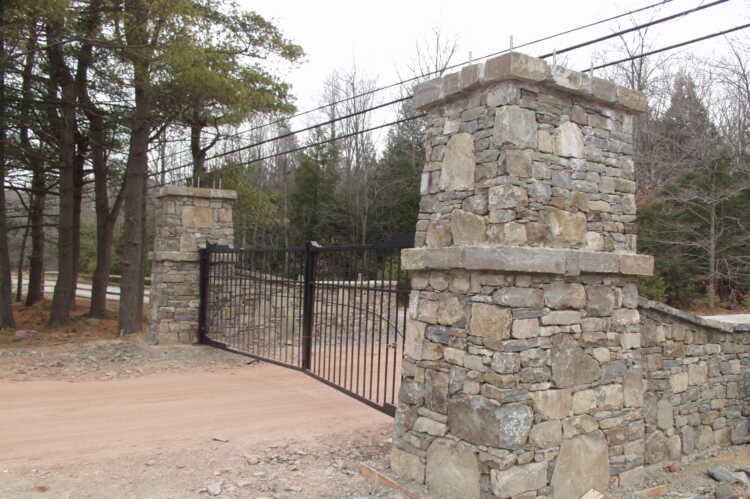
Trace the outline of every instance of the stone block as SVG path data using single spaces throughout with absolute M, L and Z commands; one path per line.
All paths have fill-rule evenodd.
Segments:
M 453 397 L 448 403 L 448 424 L 453 435 L 461 439 L 474 444 L 512 450 L 521 448 L 526 442 L 533 422 L 533 413 L 528 406 L 520 404 L 508 404 L 501 406 L 492 403 L 486 397 L 474 395 L 468 396 Z
M 578 499 L 592 489 L 602 491 L 608 490 L 610 477 L 609 456 L 607 441 L 602 431 L 595 431 L 588 434 L 580 435 L 564 441 L 557 457 L 551 483 L 553 499 Z
M 445 191 L 452 191 L 469 190 L 474 189 L 475 171 L 474 145 L 472 136 L 467 133 L 457 133 L 450 138 L 447 145 L 441 171 L 440 180 L 440 188 Z
M 582 213 L 572 213 L 553 207 L 546 207 L 542 212 L 542 222 L 546 224 L 548 241 L 553 247 L 568 248 L 577 248 L 582 247 L 585 243 L 586 227 L 587 229 L 586 216 Z
M 528 203 L 528 195 L 526 189 L 517 186 L 509 185 L 501 185 L 490 188 L 488 192 L 488 201 L 491 217 L 493 211 L 509 209 L 518 209 L 526 207 Z
M 522 148 L 536 149 L 538 144 L 538 136 L 537 131 L 536 116 L 533 111 L 516 106 L 509 105 L 499 108 L 496 112 L 495 126 L 493 137 L 493 142 L 496 147 L 501 147 L 505 145 L 510 145 Z
M 425 480 L 425 465 L 418 456 L 407 452 L 393 446 L 391 450 L 391 469 L 400 476 L 418 483 L 423 484 Z
M 561 281 L 556 281 L 544 288 L 544 298 L 545 306 L 554 309 L 580 309 L 584 307 L 586 303 L 586 292 L 583 285 L 579 283 L 569 283 Z
M 449 499 L 460 497 L 480 499 L 480 479 L 479 462 L 475 452 L 467 446 L 461 445 L 454 441 L 446 439 L 436 439 L 429 447 L 427 453 L 426 476 L 426 485 L 431 497 Z
M 487 238 L 486 229 L 485 218 L 462 210 L 457 210 L 452 213 L 450 225 L 453 243 L 457 245 L 464 245 L 479 244 L 485 242 Z
M 513 321 L 512 332 L 512 337 L 519 339 L 530 339 L 539 336 L 540 332 L 539 323 L 538 319 L 520 319 Z
M 501 341 L 510 338 L 512 320 L 512 314 L 510 309 L 502 308 L 498 306 L 489 304 L 473 304 L 471 309 L 470 334 L 492 340 L 497 341 Z
M 547 63 L 540 59 L 532 57 L 519 53 L 511 52 L 489 59 L 485 63 L 485 72 L 484 77 L 486 82 L 490 82 L 510 80 L 518 80 L 532 82 L 540 82 L 545 80 L 550 76 L 550 71 Z
M 580 158 L 584 158 L 584 140 L 580 128 L 574 122 L 566 122 L 558 127 L 555 137 L 555 153 L 561 157 Z
M 417 361 L 422 359 L 422 347 L 424 339 L 425 327 L 424 323 L 411 319 L 407 319 L 406 332 L 404 344 L 404 351 L 405 355 L 413 360 Z
M 514 466 L 502 471 L 494 469 L 491 470 L 491 481 L 492 493 L 497 497 L 517 497 L 526 492 L 534 492 L 547 486 L 548 482 L 547 473 L 547 464 L 544 462 L 521 465 Z M 463 497 L 461 494 L 454 497 Z
M 529 439 L 532 444 L 543 449 L 559 446 L 562 440 L 562 423 L 558 420 L 553 420 L 540 423 L 533 427 L 529 435 Z
M 599 363 L 590 355 L 584 352 L 582 348 L 573 340 L 563 335 L 562 339 L 554 344 L 550 355 L 552 374 L 552 380 L 558 388 L 569 388 L 592 383 L 598 380 L 601 375 L 601 369 Z
M 611 315 L 614 309 L 616 301 L 615 293 L 611 286 L 597 285 L 586 286 L 586 311 L 588 316 L 606 317 Z
M 535 411 L 542 415 L 546 419 L 562 419 L 572 415 L 572 390 L 566 389 L 562 390 L 550 390 L 534 392 L 531 395 Z

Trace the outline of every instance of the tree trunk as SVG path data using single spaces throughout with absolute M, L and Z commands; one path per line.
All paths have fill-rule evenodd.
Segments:
M 27 295 L 25 305 L 30 306 L 44 299 L 44 258 L 45 248 L 44 215 L 46 200 L 46 182 L 42 164 L 36 164 L 34 170 L 32 185 L 32 197 L 30 204 L 29 223 L 31 227 L 31 254 L 29 258 L 29 278 Z
M 26 245 L 29 233 L 29 227 L 30 219 L 26 226 L 22 237 L 22 241 L 19 253 L 18 263 L 17 270 L 17 278 L 16 295 L 15 302 L 22 302 L 23 288 L 23 272 L 26 249 Z
M 716 220 L 717 214 L 715 205 L 710 205 L 710 220 L 709 253 L 709 269 L 708 302 L 709 308 L 714 308 L 716 304 L 716 248 L 717 244 L 716 237 Z
M 51 75 L 61 92 L 60 105 L 61 119 L 58 131 L 60 155 L 59 191 L 58 256 L 58 275 L 55 287 L 49 321 L 51 326 L 60 326 L 70 322 L 70 315 L 75 296 L 75 276 L 77 265 L 74 260 L 76 248 L 74 232 L 76 223 L 76 173 L 75 108 L 75 85 L 67 69 L 60 41 L 62 28 L 61 23 L 54 23 L 47 27 L 47 51 L 50 59 Z
M 47 193 L 46 176 L 44 160 L 30 140 L 30 125 L 33 121 L 31 111 L 33 98 L 32 83 L 37 52 L 37 37 L 38 33 L 35 22 L 31 22 L 29 30 L 31 34 L 28 46 L 28 52 L 23 70 L 22 87 L 23 102 L 22 112 L 23 122 L 18 134 L 25 153 L 25 157 L 32 174 L 31 194 L 29 204 L 29 222 L 31 234 L 31 253 L 29 259 L 29 278 L 27 295 L 25 305 L 30 306 L 44 299 L 44 255 L 45 247 L 44 216 Z
M 16 327 L 13 315 L 11 296 L 11 268 L 7 234 L 5 188 L 6 164 L 7 116 L 5 89 L 5 68 L 0 66 L 0 199 L 0 329 Z M 0 34 L 0 63 L 4 64 L 6 60 L 5 47 L 5 41 Z M 0 22 L 4 22 L 4 13 L 5 3 L 0 1 Z
M 122 247 L 123 266 L 121 286 L 120 309 L 118 326 L 121 334 L 130 334 L 140 331 L 142 323 L 144 270 L 143 266 L 144 238 L 144 196 L 147 167 L 147 157 L 149 138 L 149 127 L 151 111 L 149 52 L 147 27 L 149 19 L 147 3 L 143 0 L 125 0 L 124 7 L 126 16 L 127 54 L 133 66 L 133 83 L 135 94 L 135 110 L 133 118 L 126 171 L 124 194 L 125 218 Z
M 191 125 L 191 134 L 190 141 L 191 153 L 193 160 L 193 184 L 199 186 L 204 185 L 207 181 L 206 177 L 205 162 L 207 154 L 207 150 L 201 147 L 201 139 L 203 126 L 199 123 L 195 121 Z

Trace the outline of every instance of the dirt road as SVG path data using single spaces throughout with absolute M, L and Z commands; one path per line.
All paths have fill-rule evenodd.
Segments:
M 0 497 L 130 497 L 192 497 L 206 494 L 227 497 L 290 497 L 346 496 L 346 487 L 339 487 L 336 478 L 352 483 L 352 469 L 357 459 L 367 460 L 365 449 L 379 449 L 372 454 L 381 459 L 393 420 L 298 372 L 266 364 L 211 373 L 166 373 L 113 381 L 90 381 L 71 383 L 56 381 L 0 382 Z M 354 495 L 375 493 L 366 482 L 348 486 L 365 487 Z M 299 462 L 309 458 L 311 467 L 301 467 Z M 323 486 L 310 489 L 323 477 Z M 288 462 L 298 462 L 291 470 Z

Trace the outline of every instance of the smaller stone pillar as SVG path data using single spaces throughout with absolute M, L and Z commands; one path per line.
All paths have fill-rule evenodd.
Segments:
M 238 194 L 234 191 L 169 185 L 162 188 L 158 194 L 155 218 L 155 241 L 152 265 L 152 277 L 150 301 L 149 341 L 155 344 L 195 344 L 198 340 L 198 327 L 200 286 L 199 282 L 200 270 L 199 250 L 208 243 L 231 245 L 234 237 L 232 211 L 232 205 Z

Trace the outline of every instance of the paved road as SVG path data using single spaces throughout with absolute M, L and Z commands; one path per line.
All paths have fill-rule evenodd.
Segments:
M 81 297 L 90 298 L 91 296 L 92 284 L 84 283 L 79 282 L 77 286 L 76 296 Z M 107 300 L 119 301 L 120 291 L 119 286 L 107 286 Z M 45 293 L 51 294 L 54 292 L 55 280 L 46 279 L 45 282 Z M 144 303 L 149 303 L 149 298 L 150 292 L 149 288 L 146 288 L 144 294 Z M 12 278 L 12 289 L 15 290 L 16 284 L 16 280 Z M 28 286 L 28 282 L 25 278 L 23 281 L 24 289 Z

